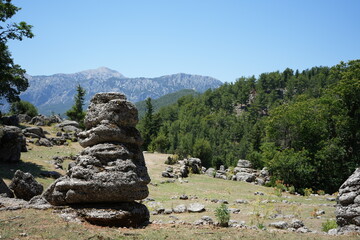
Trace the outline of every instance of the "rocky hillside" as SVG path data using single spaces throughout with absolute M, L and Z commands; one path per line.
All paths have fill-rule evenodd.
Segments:
M 30 86 L 27 91 L 21 94 L 21 99 L 32 103 L 38 107 L 40 113 L 46 114 L 55 113 L 63 113 L 70 108 L 73 103 L 73 98 L 75 94 L 76 85 L 80 84 L 87 92 L 85 104 L 87 105 L 90 99 L 95 93 L 102 92 L 110 92 L 112 91 L 125 93 L 130 101 L 135 102 L 141 101 L 149 97 L 156 99 L 166 94 L 178 91 L 182 89 L 193 89 L 199 92 L 203 92 L 210 88 L 218 88 L 223 82 L 213 78 L 204 76 L 185 74 L 181 73 L 172 75 L 163 76 L 155 78 L 128 78 L 116 71 L 103 67 L 101 68 L 84 71 L 72 74 L 57 74 L 49 76 L 28 76 Z

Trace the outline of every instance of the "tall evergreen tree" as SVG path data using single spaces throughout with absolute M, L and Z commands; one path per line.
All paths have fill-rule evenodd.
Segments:
M 155 132 L 154 124 L 154 120 L 152 100 L 150 97 L 146 99 L 146 112 L 144 117 L 143 120 L 141 128 L 142 136 L 144 140 L 143 148 L 147 150 L 154 136 L 154 130 Z
M 85 89 L 80 86 L 80 84 L 78 84 L 77 89 L 77 93 L 74 98 L 74 104 L 71 109 L 66 112 L 66 115 L 72 120 L 79 122 L 80 126 L 83 127 L 84 127 L 83 121 L 85 116 L 85 112 L 83 111 L 84 101 L 84 97 L 86 93 Z

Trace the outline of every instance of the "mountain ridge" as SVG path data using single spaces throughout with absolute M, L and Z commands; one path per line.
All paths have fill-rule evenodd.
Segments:
M 51 75 L 43 75 L 33 76 L 27 75 L 30 87 L 20 95 L 21 99 L 32 103 L 38 108 L 40 113 L 48 115 L 52 113 L 58 113 L 62 114 L 72 106 L 74 96 L 76 93 L 76 87 L 79 83 L 86 91 L 85 102 L 85 109 L 91 97 L 98 92 L 123 92 L 131 102 L 138 102 L 144 100 L 148 97 L 155 99 L 167 94 L 175 92 L 184 89 L 192 89 L 198 92 L 203 92 L 210 88 L 216 88 L 223 84 L 222 82 L 212 77 L 182 73 L 178 73 L 174 74 L 151 78 L 143 77 L 129 78 L 114 70 L 104 67 L 91 69 L 69 74 L 60 73 Z

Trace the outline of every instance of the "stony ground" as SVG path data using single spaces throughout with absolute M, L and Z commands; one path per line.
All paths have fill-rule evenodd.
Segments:
M 94 226 L 83 222 L 77 222 L 67 221 L 62 209 L 55 209 L 39 210 L 22 208 L 10 211 L 1 211 L 2 206 L 0 206 L 0 239 L 156 239 L 279 239 L 360 239 L 360 235 L 352 234 L 345 236 L 331 236 L 322 232 L 322 224 L 330 219 L 334 219 L 335 202 L 326 199 L 332 196 L 315 196 L 305 197 L 283 193 L 280 197 L 276 195 L 274 189 L 241 182 L 237 182 L 211 178 L 204 175 L 193 175 L 181 182 L 177 180 L 172 183 L 163 182 L 169 179 L 161 178 L 161 173 L 166 167 L 164 162 L 168 155 L 160 154 L 144 153 L 152 182 L 149 186 L 150 195 L 144 202 L 152 213 L 162 209 L 169 210 L 181 204 L 188 206 L 192 203 L 199 203 L 205 205 L 205 211 L 200 213 L 175 213 L 151 215 L 152 224 L 142 229 L 111 228 Z M 63 175 L 66 171 L 55 168 L 52 160 L 53 156 L 66 156 L 75 155 L 82 149 L 77 143 L 69 142 L 69 146 L 40 147 L 30 144 L 28 153 L 22 153 L 22 162 L 15 164 L 0 164 L 0 175 L 8 184 L 17 168 L 33 173 L 38 181 L 46 187 L 54 180 L 40 175 L 43 170 L 57 171 Z M 193 225 L 204 216 L 208 216 L 216 221 L 214 210 L 219 206 L 221 201 L 227 201 L 228 208 L 239 209 L 239 214 L 231 213 L 231 220 L 239 227 L 222 228 L 214 226 Z M 295 218 L 303 221 L 306 227 L 312 231 L 311 233 L 296 233 L 285 230 L 279 230 L 268 226 L 273 222 L 283 221 L 288 222 Z M 56 130 L 51 127 L 44 128 L 51 134 L 55 134 Z M 180 200 L 181 195 L 189 196 L 187 200 Z M 70 160 L 66 160 L 63 164 L 64 170 L 70 161 Z M 243 200 L 248 203 L 236 203 L 236 200 Z M 264 195 L 254 195 L 259 191 Z

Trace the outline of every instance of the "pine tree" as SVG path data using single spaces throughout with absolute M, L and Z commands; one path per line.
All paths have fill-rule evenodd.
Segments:
M 80 86 L 80 84 L 78 84 L 77 89 L 77 93 L 74 98 L 74 104 L 71 109 L 66 112 L 66 115 L 72 120 L 79 122 L 80 126 L 83 127 L 84 127 L 84 125 L 83 121 L 85 117 L 85 113 L 83 110 L 84 101 L 84 97 L 86 93 L 85 89 Z

